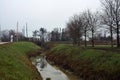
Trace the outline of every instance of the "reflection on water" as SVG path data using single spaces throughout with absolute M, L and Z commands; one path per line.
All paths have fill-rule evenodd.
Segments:
M 44 56 L 41 57 L 36 59 L 34 63 L 33 61 L 33 63 L 36 67 L 40 73 L 43 79 L 44 80 L 48 79 L 46 78 L 51 78 L 51 80 L 69 80 L 67 76 L 61 71 L 55 68 L 49 64 L 46 60 Z

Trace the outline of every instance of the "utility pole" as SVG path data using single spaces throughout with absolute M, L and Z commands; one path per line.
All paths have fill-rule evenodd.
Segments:
M 26 36 L 28 39 L 28 33 L 27 22 L 26 25 Z
M 22 33 L 24 37 L 25 35 L 25 26 L 23 26 Z

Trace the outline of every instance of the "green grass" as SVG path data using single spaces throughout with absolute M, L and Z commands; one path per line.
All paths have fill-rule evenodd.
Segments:
M 107 52 L 106 50 L 99 49 L 99 47 L 96 48 L 98 49 L 92 48 L 86 48 L 75 46 L 69 45 L 65 45 L 61 44 L 63 45 L 58 45 L 51 49 L 50 53 L 52 54 L 50 55 L 57 55 L 55 56 L 61 55 L 65 55 L 66 57 L 67 55 L 66 60 L 70 61 L 68 60 L 72 61 L 70 60 L 74 61 L 83 62 L 87 61 L 89 62 L 85 64 L 88 66 L 89 65 L 94 72 L 95 70 L 97 74 L 97 72 L 99 73 L 101 71 L 107 73 L 109 76 L 109 74 L 112 75 L 116 76 L 119 75 L 120 69 L 120 53 L 119 51 L 115 51 L 115 52 L 111 50 L 109 50 L 108 46 L 107 48 Z M 102 48 L 106 48 L 106 47 L 102 46 Z M 79 64 L 82 65 L 82 64 L 83 63 Z M 111 47 L 110 49 L 112 49 Z M 80 72 L 79 70 L 78 72 Z M 101 46 L 100 47 L 101 49 Z
M 0 45 L 0 80 L 36 80 L 40 79 L 39 74 L 36 72 L 27 56 L 28 51 L 29 52 L 32 52 L 37 50 L 41 48 L 32 43 L 28 42 L 16 42 L 18 43 L 13 43 L 2 45 Z

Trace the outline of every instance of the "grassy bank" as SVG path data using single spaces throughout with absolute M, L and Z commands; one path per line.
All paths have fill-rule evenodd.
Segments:
M 69 45 L 58 45 L 56 46 L 50 50 L 49 54 L 46 55 L 48 55 L 48 59 L 55 62 L 55 64 L 60 65 L 63 67 L 72 71 L 77 75 L 85 79 L 86 80 L 99 80 L 97 79 L 102 80 L 119 80 L 120 78 L 120 53 L 119 51 L 115 51 L 115 50 L 119 50 L 120 49 L 109 50 L 109 48 L 104 49 L 103 46 L 101 50 L 101 48 L 83 48 L 75 46 Z
M 39 74 L 35 68 L 31 63 L 29 59 L 28 60 L 28 56 L 32 53 L 30 52 L 34 52 L 40 49 L 41 48 L 32 43 L 28 42 L 19 42 L 17 43 L 12 43 L 8 44 L 0 45 L 0 80 L 41 80 L 41 78 Z

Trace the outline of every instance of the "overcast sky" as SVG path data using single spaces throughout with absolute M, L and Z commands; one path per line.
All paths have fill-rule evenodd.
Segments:
M 19 31 L 21 31 L 21 30 L 27 21 L 28 25 L 29 35 L 32 35 L 32 31 L 36 29 L 38 30 L 40 27 L 44 27 L 45 28 L 49 31 L 56 27 L 60 27 L 64 28 L 66 25 L 66 23 L 71 16 L 78 13 L 83 11 L 87 9 L 92 9 L 90 10 L 95 11 L 99 9 L 100 7 L 100 1 L 98 0 L 0 0 L 0 24 L 2 28 L 2 30 L 5 29 L 14 29 L 15 31 L 16 27 L 17 21 L 19 22 Z

